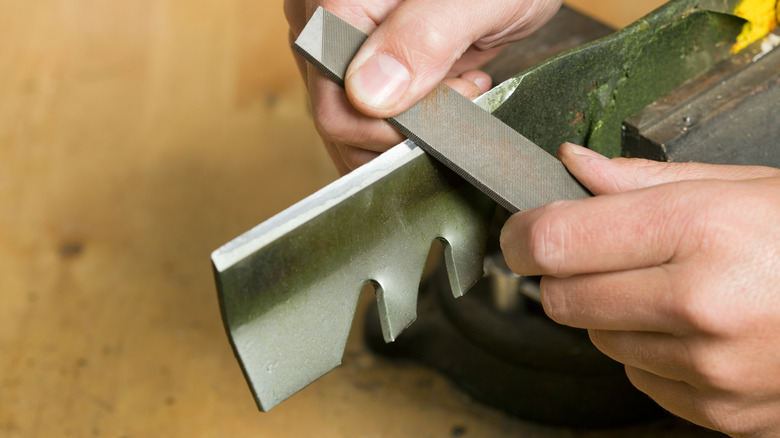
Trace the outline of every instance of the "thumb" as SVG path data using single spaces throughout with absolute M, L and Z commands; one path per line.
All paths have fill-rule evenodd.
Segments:
M 347 95 L 354 106 L 368 116 L 386 118 L 399 114 L 421 99 L 446 77 L 455 63 L 473 44 L 483 50 L 492 48 L 528 33 L 539 26 L 557 10 L 559 0 L 492 0 L 481 2 L 470 0 L 408 0 L 400 2 L 369 37 L 355 56 L 346 73 L 345 86 Z
M 576 178 L 595 195 L 623 192 L 677 181 L 709 179 L 728 180 L 743 180 L 768 177 L 780 176 L 780 170 L 774 168 L 761 166 L 721 165 L 698 163 L 672 163 L 633 158 L 617 158 L 609 159 L 589 149 L 566 142 L 559 148 L 558 157 L 572 174 Z

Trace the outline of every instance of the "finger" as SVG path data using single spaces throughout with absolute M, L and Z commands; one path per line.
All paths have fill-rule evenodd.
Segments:
M 349 171 L 356 169 L 377 157 L 380 153 L 344 144 L 337 144 L 337 148 L 341 161 Z
M 700 426 L 707 427 L 713 427 L 703 417 L 700 406 L 700 394 L 695 388 L 684 382 L 665 378 L 633 366 L 625 366 L 626 374 L 629 380 L 637 389 L 646 394 L 662 407 L 667 410 Z
M 331 144 L 337 154 L 331 156 L 339 171 L 343 175 L 365 164 L 375 158 L 390 145 L 394 145 L 403 141 L 403 137 L 393 129 L 388 138 L 365 137 L 361 139 L 351 131 L 344 131 L 347 135 L 352 134 L 349 140 L 358 142 L 362 141 L 361 147 L 352 146 L 342 142 L 326 141 L 326 145 Z M 453 78 L 443 81 L 448 85 L 461 94 L 470 99 L 474 99 L 483 93 L 480 87 L 472 81 L 459 78 Z M 358 119 L 355 124 L 373 125 L 373 123 L 366 123 L 367 120 L 388 125 L 382 120 L 367 119 L 359 114 L 354 114 Z M 319 123 L 328 123 L 328 118 L 320 117 Z M 330 131 L 327 138 L 334 139 L 334 134 Z M 353 125 L 352 130 L 358 127 Z M 370 130 L 374 126 L 369 126 Z
M 611 160 L 588 149 L 566 142 L 559 149 L 558 156 L 572 174 L 587 188 L 594 194 L 605 194 L 621 192 L 677 181 L 705 179 L 740 180 L 779 176 L 780 170 L 763 166 L 717 165 L 701 163 L 678 163 L 660 162 L 642 159 L 615 158 Z
M 763 403 L 759 408 L 746 402 L 739 395 L 733 396 L 728 393 L 716 392 L 703 392 L 684 382 L 668 379 L 638 368 L 626 366 L 626 375 L 635 387 L 649 396 L 663 408 L 697 425 L 726 433 L 730 436 L 748 437 L 773 436 L 777 429 L 773 422 L 767 422 L 766 418 L 776 418 L 777 406 L 773 403 Z
M 630 367 L 637 368 L 663 378 L 677 381 L 694 382 L 698 379 L 692 370 L 688 353 L 682 339 L 665 333 L 595 330 L 589 330 L 589 335 L 592 343 L 603 353 L 614 360 Z
M 323 141 L 327 152 L 331 160 L 334 164 L 339 174 L 339 175 L 343 176 L 350 172 L 353 169 L 350 169 L 342 158 L 341 154 L 338 149 L 338 146 L 334 143 L 326 141 Z
M 401 0 L 391 0 L 370 3 L 340 0 L 323 0 L 315 1 L 293 0 L 285 0 L 283 6 L 286 19 L 289 25 L 288 40 L 291 47 L 318 6 L 322 7 L 350 22 L 366 34 L 372 33 L 379 23 L 385 19 Z M 300 73 L 307 87 L 309 86 L 307 63 L 297 52 L 293 51 L 293 55 Z M 317 72 L 318 77 L 322 75 Z
M 463 74 L 468 72 L 478 70 L 488 62 L 497 57 L 497 55 L 507 46 L 505 45 L 500 46 L 487 49 L 480 49 L 473 46 L 468 48 L 464 54 L 457 60 L 448 73 L 448 77 L 462 77 Z
M 345 82 L 350 101 L 362 112 L 373 117 L 391 117 L 407 109 L 429 92 L 445 77 L 455 63 L 473 43 L 481 40 L 483 49 L 494 47 L 512 37 L 536 28 L 559 7 L 559 1 L 523 1 L 495 0 L 488 2 L 476 2 L 469 0 L 408 0 L 401 3 L 371 35 L 357 53 L 348 69 Z
M 472 82 L 479 88 L 480 95 L 490 90 L 492 83 L 492 78 L 486 73 L 482 71 L 478 70 L 470 70 L 458 75 L 458 78 Z
M 376 152 L 382 152 L 402 141 L 406 138 L 385 121 L 381 119 L 368 118 L 358 111 L 349 103 L 343 90 L 335 83 L 310 66 L 308 70 L 309 80 L 309 93 L 315 127 L 320 135 L 328 142 L 357 145 Z
M 748 393 L 758 397 L 762 395 L 775 393 L 773 389 L 773 382 L 766 379 L 768 373 L 757 372 L 761 368 L 756 366 L 759 358 L 751 357 L 751 352 L 762 347 L 750 346 L 746 355 L 735 349 L 730 342 L 708 336 L 676 336 L 666 333 L 589 330 L 590 339 L 597 348 L 611 358 L 628 366 L 634 367 L 664 378 L 685 382 L 702 392 L 719 393 Z
M 558 201 L 536 209 L 515 214 L 504 224 L 500 240 L 504 255 L 509 267 L 520 275 L 549 275 L 561 277 L 585 273 L 611 272 L 650 267 L 668 262 L 676 255 L 684 235 L 689 240 L 694 232 L 701 233 L 687 216 L 676 211 L 695 207 L 705 202 L 688 192 L 670 194 L 668 190 L 650 188 L 574 201 Z
M 666 267 L 652 267 L 644 269 L 574 276 L 565 278 L 543 277 L 540 285 L 541 299 L 544 310 L 550 318 L 561 324 L 573 327 L 605 330 L 663 332 L 681 334 L 688 329 L 678 321 L 674 300 L 675 294 L 671 287 L 672 281 Z
M 326 141 L 326 145 L 330 143 L 338 154 L 331 156 L 339 171 L 343 175 L 369 162 L 390 146 L 401 142 L 404 138 L 398 132 L 391 128 L 390 136 L 385 138 L 368 137 L 360 138 L 353 131 L 346 132 L 347 136 L 351 134 L 350 141 L 362 142 L 361 147 L 352 146 L 342 142 Z M 451 78 L 443 81 L 449 86 L 469 99 L 474 99 L 483 93 L 480 87 L 472 81 L 460 78 Z M 374 121 L 388 126 L 383 120 L 367 119 L 355 111 L 355 116 L 358 120 L 352 125 L 352 129 L 357 129 L 359 124 L 367 124 L 369 129 L 375 129 Z M 477 72 L 469 76 L 484 82 L 484 78 Z M 328 118 L 320 116 L 318 119 L 320 123 L 328 123 Z M 331 132 L 326 135 L 332 140 L 336 137 Z M 375 135 L 375 131 L 366 134 Z
M 480 87 L 473 81 L 461 78 L 450 78 L 443 81 L 443 82 L 450 87 L 462 95 L 469 99 L 474 99 L 481 95 L 482 91 Z

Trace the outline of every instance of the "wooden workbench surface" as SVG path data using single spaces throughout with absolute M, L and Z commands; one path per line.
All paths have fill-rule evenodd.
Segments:
M 607 433 L 582 433 L 527 424 L 474 404 L 439 376 L 415 365 L 391 363 L 367 354 L 357 335 L 351 338 L 343 366 L 265 415 L 257 411 L 230 349 L 220 319 L 209 259 L 211 250 L 336 178 L 306 113 L 305 99 L 286 42 L 286 26 L 279 2 L 240 0 L 34 0 L 0 0 L 0 436 L 5 437 L 341 437 L 405 437 L 409 436 L 538 437 L 659 436 L 666 424 Z M 667 436 L 706 436 L 686 428 Z

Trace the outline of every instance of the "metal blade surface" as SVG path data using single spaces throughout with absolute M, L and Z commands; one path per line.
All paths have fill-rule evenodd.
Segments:
M 387 121 L 419 146 L 511 212 L 539 207 L 555 200 L 584 198 L 591 194 L 570 175 L 561 162 L 510 127 L 446 85 L 440 83 L 433 91 L 405 112 Z M 367 37 L 363 32 L 320 6 L 294 43 L 295 49 L 332 79 L 342 84 L 349 63 Z
M 361 291 L 368 282 L 375 286 L 383 334 L 388 342 L 394 340 L 416 317 L 417 294 L 422 273 L 432 242 L 438 239 L 443 243 L 445 263 L 454 295 L 460 296 L 481 278 L 488 230 L 495 203 L 409 142 L 395 147 L 366 165 L 342 178 L 214 251 L 212 258 L 223 318 L 232 345 L 259 407 L 268 410 L 340 364 Z

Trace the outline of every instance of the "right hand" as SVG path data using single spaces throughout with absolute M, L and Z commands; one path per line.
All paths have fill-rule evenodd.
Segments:
M 497 54 L 505 44 L 528 35 L 549 20 L 560 7 L 561 0 L 488 0 L 479 2 L 471 0 L 285 0 L 284 9 L 289 24 L 291 42 L 296 38 L 317 7 L 321 6 L 351 23 L 370 36 L 355 56 L 347 71 L 344 91 L 297 55 L 296 60 L 308 90 L 315 125 L 340 173 L 348 173 L 405 138 L 382 119 L 400 114 L 422 98 L 443 80 L 450 86 L 467 97 L 474 98 L 488 90 L 491 85 L 490 76 L 477 69 Z
M 780 169 L 770 167 L 657 162 L 633 158 L 607 158 L 582 147 L 564 144 L 557 155 L 566 167 L 595 197 L 570 201 L 558 201 L 539 208 L 516 213 L 504 225 L 500 243 L 509 268 L 521 275 L 541 275 L 541 299 L 545 312 L 557 323 L 589 330 L 591 341 L 605 354 L 623 364 L 630 382 L 672 413 L 700 425 L 739 437 L 767 438 L 780 436 L 780 289 Z

